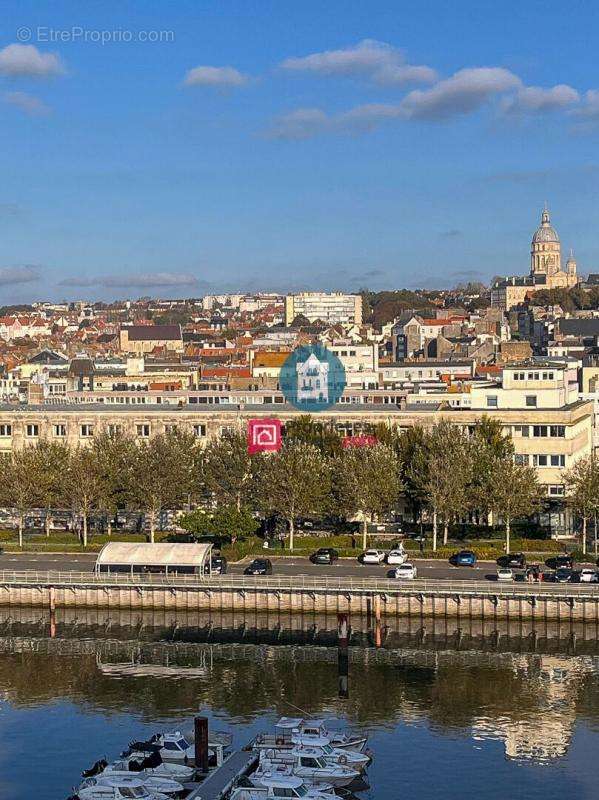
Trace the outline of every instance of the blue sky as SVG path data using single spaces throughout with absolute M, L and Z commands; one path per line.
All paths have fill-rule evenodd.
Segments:
M 52 298 L 197 295 L 209 290 L 444 286 L 467 280 L 528 271 L 528 245 L 545 199 L 565 248 L 574 247 L 581 272 L 599 269 L 599 57 L 599 8 L 585 2 L 455 2 L 232 0 L 157 2 L 9 2 L 4 2 L 0 46 L 1 169 L 0 208 L 0 302 Z M 149 33 L 164 41 L 139 41 Z

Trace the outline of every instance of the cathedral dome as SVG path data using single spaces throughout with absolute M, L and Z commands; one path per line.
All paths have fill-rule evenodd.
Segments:
M 549 212 L 545 209 L 542 214 L 541 224 L 535 233 L 532 240 L 532 244 L 545 243 L 559 243 L 559 237 L 557 233 L 550 223 Z

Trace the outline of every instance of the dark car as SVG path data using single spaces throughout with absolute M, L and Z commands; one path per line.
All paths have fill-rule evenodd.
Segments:
M 573 577 L 573 573 L 571 569 L 564 567 L 559 567 L 555 572 L 555 581 L 559 583 L 564 583 L 571 582 Z
M 227 561 L 225 557 L 221 555 L 213 555 L 211 559 L 210 570 L 212 574 L 226 574 L 227 570 Z
M 320 548 L 309 556 L 310 560 L 313 564 L 331 564 L 339 558 L 339 555 L 337 550 L 333 548 Z
M 246 575 L 268 575 L 272 574 L 272 562 L 268 559 L 260 558 L 256 558 L 245 568 L 244 573 Z
M 526 567 L 526 559 L 524 553 L 514 553 L 501 556 L 497 559 L 498 566 L 510 568 L 523 569 Z
M 198 539 L 194 534 L 188 533 L 173 533 L 166 536 L 166 541 L 170 543 L 197 543 Z
M 474 567 L 476 563 L 477 559 L 475 553 L 469 550 L 463 550 L 453 554 L 449 559 L 450 563 L 455 566 L 467 566 Z

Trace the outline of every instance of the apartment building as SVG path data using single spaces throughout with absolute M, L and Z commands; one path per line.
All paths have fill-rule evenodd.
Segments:
M 289 326 L 298 315 L 304 316 L 311 322 L 318 320 L 331 324 L 341 323 L 345 324 L 354 323 L 358 325 L 362 324 L 362 296 L 353 294 L 314 292 L 306 292 L 297 294 L 289 294 L 285 299 L 285 325 Z

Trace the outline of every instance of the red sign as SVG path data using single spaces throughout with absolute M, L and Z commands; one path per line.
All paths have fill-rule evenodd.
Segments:
M 281 447 L 281 420 L 272 418 L 274 419 L 250 419 L 248 422 L 248 453 L 253 454 L 258 452 L 271 451 L 278 451 Z
M 370 435 L 358 435 L 356 436 L 347 436 L 343 438 L 342 443 L 343 448 L 346 449 L 353 447 L 374 447 L 377 443 L 377 437 Z

